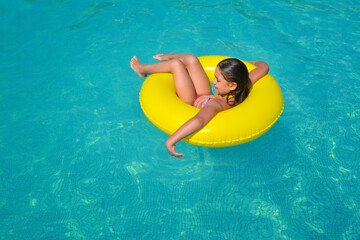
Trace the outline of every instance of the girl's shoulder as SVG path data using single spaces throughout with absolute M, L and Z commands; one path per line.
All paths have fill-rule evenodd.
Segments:
M 217 105 L 218 111 L 221 111 L 226 110 L 231 108 L 232 106 L 231 107 L 232 102 L 234 102 L 233 98 L 229 98 L 228 101 L 226 96 L 216 95 L 215 95 L 210 98 L 212 98 L 212 102 Z

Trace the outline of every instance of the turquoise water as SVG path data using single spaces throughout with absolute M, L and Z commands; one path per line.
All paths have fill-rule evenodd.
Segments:
M 15 0 L 0 2 L 0 198 L 0 239 L 360 239 L 360 233 L 360 143 L 360 9 L 356 1 L 312 1 L 308 0 L 244 1 L 134 1 Z M 270 72 L 278 82 L 283 92 L 286 107 L 281 117 L 269 131 L 259 138 L 246 144 L 225 148 L 203 148 L 180 142 L 177 150 L 186 154 L 181 160 L 170 157 L 163 146 L 167 136 L 151 124 L 143 114 L 138 99 L 142 81 L 129 67 L 129 61 L 134 54 L 145 62 L 153 62 L 152 55 L 170 52 L 189 52 L 198 55 L 226 55 L 248 60 L 264 60 L 270 64 Z

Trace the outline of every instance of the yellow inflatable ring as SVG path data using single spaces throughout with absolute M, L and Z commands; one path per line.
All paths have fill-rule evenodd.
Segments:
M 236 145 L 250 141 L 258 137 L 267 131 L 276 121 L 282 113 L 284 104 L 282 94 L 279 86 L 275 80 L 271 75 L 268 74 L 257 81 L 252 88 L 249 95 L 244 102 L 228 110 L 223 111 L 217 114 L 205 127 L 184 139 L 182 139 L 190 144 L 209 147 L 220 147 Z M 161 130 L 170 135 L 172 134 L 187 121 L 198 113 L 199 109 L 185 103 L 181 100 L 177 96 L 172 76 L 170 73 L 158 73 L 151 75 L 145 79 L 140 92 L 140 104 L 145 114 L 150 121 Z M 221 56 L 204 56 L 199 59 L 210 81 L 212 81 L 214 77 L 215 68 L 220 61 L 229 57 Z M 255 66 L 247 62 L 243 61 L 250 72 Z

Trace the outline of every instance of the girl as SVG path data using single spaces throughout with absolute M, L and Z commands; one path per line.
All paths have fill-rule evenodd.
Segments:
M 208 78 L 197 57 L 191 54 L 157 54 L 153 58 L 162 62 L 152 64 L 142 64 L 135 55 L 131 60 L 130 64 L 133 70 L 141 77 L 146 77 L 147 74 L 158 73 L 172 73 L 177 94 L 181 100 L 200 109 L 200 111 L 183 125 L 172 135 L 166 140 L 166 147 L 169 154 L 179 158 L 183 157 L 183 154 L 177 153 L 175 149 L 175 144 L 182 139 L 197 131 L 207 124 L 218 112 L 223 111 L 239 104 L 248 96 L 250 88 L 256 81 L 268 73 L 269 69 L 268 65 L 262 61 L 256 61 L 250 62 L 258 67 L 249 73 L 244 63 L 237 59 L 233 58 L 225 59 L 218 64 L 215 70 L 215 77 L 212 82 L 215 88 L 216 94 L 213 96 Z

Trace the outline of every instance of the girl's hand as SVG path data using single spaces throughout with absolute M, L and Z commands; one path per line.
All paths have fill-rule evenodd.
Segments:
M 231 107 L 225 103 L 221 103 L 220 100 L 213 99 L 216 101 L 211 101 L 204 107 L 192 118 L 185 123 L 168 138 L 165 143 L 167 150 L 169 154 L 175 157 L 180 158 L 184 156 L 184 154 L 177 153 L 175 149 L 175 144 L 184 138 L 199 130 L 205 126 L 219 111 L 225 110 Z
M 199 108 L 199 109 L 203 108 L 210 99 L 210 96 L 212 95 L 203 95 L 201 96 L 194 101 L 194 107 Z
M 179 158 L 181 158 L 185 155 L 183 154 L 177 153 L 175 149 L 175 144 L 168 143 L 170 142 L 167 140 L 165 145 L 166 145 L 167 150 L 169 154 L 173 156 Z

